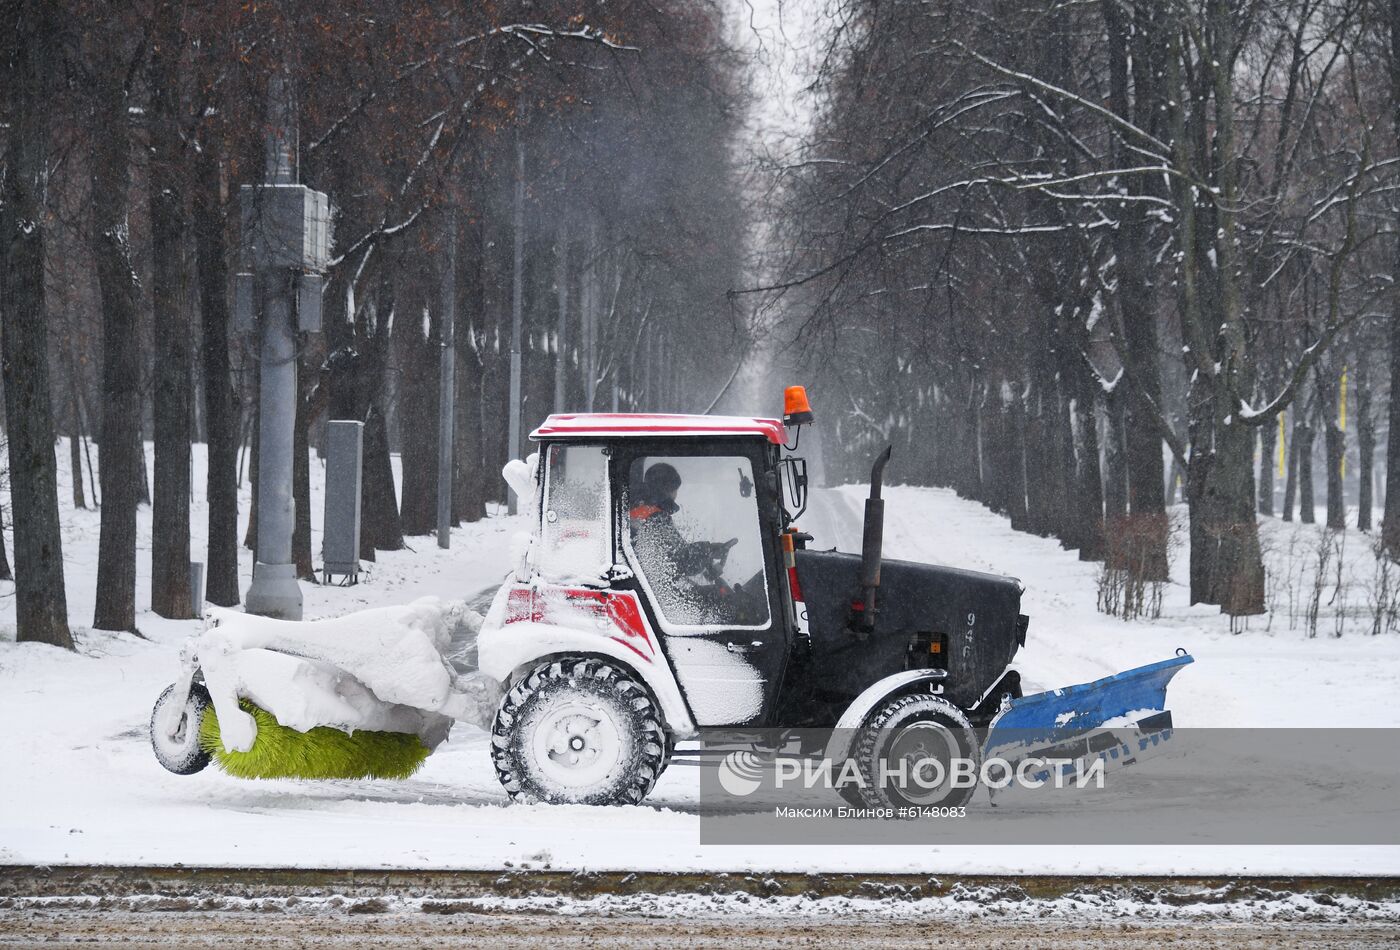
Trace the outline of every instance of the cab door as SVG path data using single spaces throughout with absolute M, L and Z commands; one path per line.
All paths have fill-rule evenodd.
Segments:
M 662 644 L 698 726 L 765 724 L 779 688 L 789 650 L 782 606 L 772 512 L 771 488 L 756 475 L 762 464 L 762 448 L 725 443 L 722 447 L 671 440 L 640 447 L 616 459 L 623 488 L 619 508 L 621 545 L 662 638 Z M 654 466 L 670 466 L 665 478 L 647 478 Z

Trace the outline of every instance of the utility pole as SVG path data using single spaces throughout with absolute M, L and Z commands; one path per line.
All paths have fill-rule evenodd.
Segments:
M 569 235 L 566 209 L 562 215 L 556 239 L 555 277 L 557 304 L 557 322 L 554 387 L 554 413 L 562 413 L 566 410 L 567 396 L 568 322 L 569 290 L 568 285 L 568 251 Z
M 457 219 L 455 213 L 448 212 L 449 236 L 446 268 L 442 285 L 439 396 L 440 411 L 438 433 L 437 544 L 442 549 L 449 549 L 452 514 L 454 412 L 455 408 L 455 316 L 457 303 L 455 275 L 456 259 Z
M 319 332 L 321 276 L 328 262 L 330 245 L 328 196 L 298 184 L 296 110 L 290 78 L 283 71 L 269 79 L 264 184 L 241 188 L 243 272 L 236 279 L 235 310 L 241 326 L 248 327 L 254 311 L 260 309 L 259 333 L 260 351 L 258 502 L 257 550 L 251 585 L 245 601 L 247 612 L 283 619 L 301 620 L 302 598 L 291 547 L 294 527 L 293 462 L 297 399 L 297 332 Z
M 522 455 L 521 436 L 521 410 L 522 370 L 521 347 L 522 328 L 524 193 L 525 155 L 518 125 L 516 135 L 516 168 L 513 205 L 513 231 L 512 324 L 510 348 L 510 373 L 509 390 L 508 461 Z M 508 513 L 514 516 L 518 509 L 518 500 L 513 492 L 509 492 Z
M 590 413 L 594 412 L 597 383 L 597 326 L 598 284 L 597 265 L 599 255 L 596 220 L 590 216 L 587 232 L 586 254 L 582 264 L 582 271 L 580 297 L 582 350 L 581 361 L 584 379 L 584 398 L 585 410 Z

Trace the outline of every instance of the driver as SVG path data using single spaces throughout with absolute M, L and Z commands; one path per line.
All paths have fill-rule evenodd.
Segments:
M 675 525 L 673 516 L 680 506 L 674 501 L 683 481 L 675 467 L 666 462 L 656 462 L 645 471 L 639 501 L 628 513 L 633 540 L 641 556 L 647 561 L 668 563 L 674 579 L 705 573 L 711 569 L 713 562 L 737 542 L 737 538 L 721 543 L 703 541 L 687 542 Z

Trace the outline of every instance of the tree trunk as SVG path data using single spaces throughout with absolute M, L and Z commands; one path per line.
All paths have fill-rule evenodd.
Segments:
M 1205 483 L 1214 454 L 1206 447 L 1193 440 L 1187 468 L 1186 498 L 1190 517 L 1188 536 L 1189 550 L 1188 580 L 1191 604 L 1208 602 L 1213 567 L 1213 561 L 1217 548 L 1216 539 L 1208 529 L 1203 502 Z
M 227 286 L 223 144 L 211 128 L 196 159 L 197 183 L 194 194 L 194 226 L 203 335 L 202 347 L 207 448 L 206 488 L 208 509 L 208 538 L 205 599 L 219 606 L 236 606 L 240 601 L 238 566 L 238 484 L 237 461 L 240 439 L 237 398 L 232 383 Z
M 1041 536 L 1050 535 L 1049 511 L 1053 502 L 1048 476 L 1051 463 L 1048 450 L 1049 436 L 1045 408 L 1047 396 L 1036 381 L 1032 381 L 1030 398 L 1026 401 L 1024 430 L 1025 464 L 1027 473 L 1035 473 L 1035 477 L 1027 477 L 1025 484 L 1026 510 L 1025 531 Z
M 1095 379 L 1085 370 L 1077 372 L 1078 389 L 1074 403 L 1075 481 L 1073 493 L 1079 501 L 1078 510 L 1080 524 L 1078 533 L 1080 561 L 1098 561 L 1105 557 L 1103 486 L 1099 451 L 1095 394 L 1099 387 Z
M 1014 393 L 1008 407 L 1007 426 L 1006 476 L 1008 480 L 1008 513 L 1011 526 L 1014 530 L 1026 531 L 1028 527 L 1027 492 L 1026 420 L 1024 398 L 1018 393 Z
M 255 365 L 254 373 L 253 400 L 248 418 L 250 423 L 249 448 L 249 467 L 250 495 L 249 518 L 244 540 L 245 547 L 255 553 L 257 549 L 258 523 L 260 438 L 258 420 L 260 409 L 258 371 Z
M 567 410 L 567 393 L 569 353 L 568 327 L 569 301 L 569 233 L 566 219 L 561 216 L 556 243 L 554 280 L 556 296 L 556 348 L 554 372 L 554 412 L 561 413 Z
M 486 517 L 486 502 L 489 496 L 487 479 L 493 474 L 486 463 L 482 413 L 485 383 L 483 356 L 485 341 L 476 328 L 487 325 L 485 310 L 486 296 L 484 291 L 486 242 L 484 216 L 477 216 L 462 233 L 459 245 L 465 252 L 458 255 L 459 285 L 464 291 L 461 299 L 472 302 L 470 317 L 460 322 L 454 341 L 458 356 L 458 394 L 456 406 L 460 421 L 457 445 L 456 505 L 459 519 L 474 523 Z
M 383 414 L 377 406 L 371 406 L 365 422 L 362 487 L 365 503 L 363 507 L 361 553 L 363 559 L 374 561 L 376 550 L 399 550 L 405 546 L 400 520 L 396 492 L 393 479 L 387 431 Z
M 144 411 L 143 396 L 138 386 L 136 415 L 137 451 L 138 470 L 139 476 L 137 482 L 138 504 L 150 507 L 152 502 L 150 487 L 150 479 L 147 458 L 144 452 Z M 140 351 L 138 346 L 138 359 Z
M 1007 444 L 1010 440 L 1009 411 L 1007 385 L 1003 382 L 993 387 L 989 397 L 991 405 L 983 420 L 982 445 L 984 460 L 982 467 L 983 482 L 985 486 L 985 502 L 992 511 L 1001 514 L 1009 514 L 1009 469 Z M 936 427 L 927 440 L 934 447 L 941 442 Z M 938 453 L 932 456 L 930 468 L 933 475 L 933 483 L 937 484 L 936 462 Z M 937 422 L 937 412 L 933 416 Z
M 482 397 L 479 402 L 479 423 L 483 438 L 483 464 L 485 471 L 487 499 L 505 503 L 508 489 L 500 473 L 504 464 L 515 456 L 508 451 L 507 427 L 502 424 L 510 412 L 508 343 L 510 331 L 509 310 L 510 306 L 508 260 L 509 242 L 499 229 L 492 229 L 487 221 L 481 220 L 481 299 L 484 303 L 485 346 L 482 353 Z
M 1317 369 L 1320 420 L 1323 426 L 1327 521 L 1328 529 L 1343 530 L 1346 525 L 1342 471 L 1345 449 L 1345 434 L 1340 425 L 1340 381 L 1334 360 L 1328 358 L 1319 362 Z
M 1390 364 L 1390 381 L 1387 411 L 1388 415 L 1386 465 L 1385 470 L 1385 493 L 1381 534 L 1383 547 L 1392 558 L 1400 559 L 1400 440 L 1395 437 L 1400 434 L 1400 282 L 1397 282 L 1393 297 L 1388 337 Z M 1393 43 L 1397 47 L 1392 53 L 1392 71 L 1400 70 L 1400 48 L 1400 25 L 1393 24 L 1392 29 L 1397 36 Z M 1397 235 L 1395 273 L 1400 276 L 1400 235 Z M 1400 120 L 1400 87 L 1395 90 L 1397 119 Z
M 1166 491 L 1166 501 L 1169 506 L 1179 501 L 1185 502 L 1185 476 L 1184 469 L 1179 459 L 1173 457 L 1168 468 L 1168 477 Z
M 104 44 L 94 90 L 95 103 L 90 130 L 91 162 L 92 241 L 103 313 L 103 421 L 99 455 L 102 505 L 93 627 L 97 629 L 135 631 L 136 512 L 145 488 L 143 450 L 140 441 L 139 345 L 138 310 L 139 292 L 129 244 L 130 138 L 126 82 L 127 64 L 121 59 L 114 44 Z
M 1326 419 L 1325 436 L 1325 458 L 1327 469 L 1327 526 L 1334 530 L 1343 530 L 1346 526 L 1346 513 L 1342 472 L 1345 450 L 1345 433 L 1336 423 L 1335 418 Z
M 1125 421 L 1121 405 L 1123 397 L 1117 391 L 1100 396 L 1106 421 L 1104 433 L 1104 488 L 1103 493 L 1106 525 L 1119 525 L 1127 512 L 1127 478 L 1124 436 L 1123 430 Z
M 422 275 L 416 270 L 411 278 L 415 285 L 410 292 L 399 295 L 406 300 L 405 319 L 397 321 L 394 331 L 395 347 L 402 369 L 401 408 L 399 418 L 402 476 L 401 520 L 403 533 L 409 536 L 427 535 L 435 530 L 436 518 L 438 379 L 436 353 L 437 321 L 425 312 Z M 425 319 L 431 323 L 430 329 L 424 327 Z
M 1148 418 L 1141 409 L 1134 410 L 1131 406 L 1125 411 L 1126 466 L 1128 477 L 1128 502 L 1130 515 L 1135 525 L 1140 526 L 1143 548 L 1142 567 L 1144 580 L 1163 581 L 1168 580 L 1167 541 L 1167 521 L 1165 513 L 1165 476 L 1161 439 L 1157 434 L 1155 421 Z M 1160 384 L 1156 393 L 1149 392 L 1149 398 L 1160 400 Z M 1146 530 L 1148 525 L 1160 525 L 1160 531 Z M 1151 347 L 1155 351 L 1156 346 L 1154 329 Z M 1155 365 L 1151 375 L 1156 375 Z
M 151 607 L 156 614 L 171 619 L 193 618 L 190 583 L 190 466 L 192 383 L 191 325 L 186 280 L 184 197 L 182 188 L 179 63 L 182 46 L 181 5 L 171 0 L 159 0 L 155 5 L 149 75 L 151 93 L 149 206 L 151 222 L 152 287 L 154 358 L 154 484 L 151 552 Z
M 1295 503 L 1297 498 L 1300 454 L 1299 450 L 1302 440 L 1304 425 L 1302 421 L 1302 405 L 1299 397 L 1295 397 L 1293 407 L 1290 411 L 1293 417 L 1287 448 L 1287 463 L 1284 497 L 1281 518 L 1286 522 L 1292 522 L 1294 515 Z
M 43 0 L 19 4 L 15 50 L 0 65 L 0 93 L 10 125 L 4 156 L 6 174 L 0 177 L 0 374 L 3 378 L 9 462 L 11 512 L 24 512 L 13 520 L 17 639 L 73 649 L 68 622 L 58 506 L 57 466 L 48 370 L 44 272 L 47 216 L 44 204 L 48 171 L 50 99 L 56 87 L 54 77 L 61 68 L 57 32 L 61 11 Z
M 483 443 L 481 421 L 482 374 L 480 361 L 469 342 L 463 343 L 463 337 L 470 335 L 459 332 L 455 337 L 458 352 L 457 395 L 458 437 L 455 443 L 457 456 L 454 489 L 454 507 L 456 516 L 463 522 L 477 522 L 486 516 L 485 504 L 487 495 L 484 479 Z
M 1121 317 L 1125 370 L 1121 380 L 1124 448 L 1128 483 L 1128 505 L 1137 552 L 1133 561 L 1141 566 L 1144 580 L 1168 580 L 1167 529 L 1162 443 L 1150 404 L 1160 412 L 1163 405 L 1158 357 L 1159 343 L 1151 281 L 1146 222 L 1141 202 L 1125 202 L 1117 211 L 1119 224 L 1112 232 L 1117 270 L 1117 299 Z M 1118 117 L 1147 129 L 1157 118 L 1152 109 L 1152 90 L 1134 85 L 1135 103 L 1129 89 L 1130 36 L 1120 3 L 1103 3 L 1109 61 L 1109 106 Z M 1113 155 L 1120 164 L 1135 161 L 1129 146 L 1118 133 L 1113 138 Z M 1123 184 L 1143 196 L 1151 193 L 1147 176 L 1129 175 Z
M 1384 548 L 1392 558 L 1400 558 L 1400 440 L 1394 439 L 1400 432 L 1400 231 L 1397 232 L 1392 253 L 1392 287 L 1389 332 L 1390 381 L 1388 407 L 1388 435 L 1382 541 Z M 1393 136 L 1400 147 L 1400 0 L 1389 0 L 1389 39 L 1387 60 Z
M 1195 379 L 1192 395 L 1192 466 L 1206 466 L 1189 493 L 1192 541 L 1191 601 L 1217 604 L 1232 617 L 1260 613 L 1264 608 L 1264 571 L 1256 521 L 1257 495 L 1254 468 L 1254 431 L 1238 419 L 1241 394 L 1253 391 L 1250 360 L 1238 289 L 1236 219 L 1238 204 L 1235 180 L 1233 66 L 1235 19 L 1227 0 L 1210 0 L 1206 12 L 1210 27 L 1210 50 L 1203 55 L 1201 81 L 1190 85 L 1194 108 L 1187 136 L 1187 86 L 1182 81 L 1180 36 L 1174 33 L 1168 59 L 1174 105 L 1171 111 L 1173 148 L 1178 166 L 1210 178 L 1215 188 L 1208 203 L 1202 203 L 1196 186 L 1174 181 L 1180 259 L 1183 356 Z M 1196 144 L 1213 137 L 1213 147 L 1201 148 Z
M 1373 486 L 1375 443 L 1375 422 L 1373 417 L 1369 349 L 1364 345 L 1356 347 L 1355 389 L 1356 395 L 1355 411 L 1358 445 L 1358 510 L 1357 523 L 1359 530 L 1368 532 L 1372 529 L 1373 509 Z
M 76 409 L 76 400 L 74 400 L 72 413 L 74 422 L 69 438 L 69 460 L 72 482 L 72 497 L 74 508 L 78 510 L 86 509 L 80 440 L 80 426 Z
M 1258 513 L 1272 517 L 1274 504 L 1274 477 L 1275 455 L 1278 444 L 1278 426 L 1274 424 L 1267 424 L 1262 427 L 1260 434 L 1260 458 L 1258 488 Z
M 83 469 L 83 453 L 86 431 L 81 399 L 81 382 L 77 369 L 78 361 L 75 355 L 72 337 L 70 332 L 63 348 L 67 370 L 69 423 L 69 460 L 72 483 L 72 498 L 75 510 L 87 509 Z M 96 503 L 94 484 L 94 508 Z
M 361 338 L 355 364 L 357 397 L 365 424 L 362 465 L 362 515 L 361 558 L 373 561 L 375 550 L 398 550 L 404 547 L 397 492 L 393 478 L 386 416 L 384 407 L 386 374 L 392 315 L 396 312 L 395 278 L 402 269 L 402 261 L 386 252 L 380 261 L 374 301 L 357 320 L 357 332 Z
M 1207 602 L 1219 604 L 1223 612 L 1233 616 L 1264 613 L 1264 574 L 1254 509 L 1253 430 L 1242 425 L 1219 423 L 1216 428 L 1213 458 L 1203 482 L 1202 512 L 1216 549 L 1211 559 L 1212 569 Z
M 5 547 L 5 535 L 3 511 L 0 511 L 0 580 L 9 581 L 14 581 L 13 574 Z
M 962 448 L 957 454 L 959 481 L 958 491 L 965 497 L 979 499 L 983 496 L 978 459 L 978 444 L 980 439 L 981 413 L 980 385 L 975 378 L 970 381 L 969 392 L 962 404 Z
M 1303 419 L 1302 430 L 1298 432 L 1298 519 L 1305 525 L 1311 525 L 1317 519 L 1316 510 L 1316 502 L 1313 498 L 1312 463 L 1312 454 L 1313 438 L 1316 434 L 1312 424 L 1313 407 L 1309 406 Z
M 1057 375 L 1052 448 L 1053 452 L 1055 492 L 1060 502 L 1052 514 L 1052 531 L 1066 549 L 1082 549 L 1084 542 L 1084 533 L 1088 526 L 1082 512 L 1085 499 L 1077 489 L 1078 464 L 1074 432 L 1074 400 L 1066 373 L 1070 367 L 1062 365 Z
M 484 344 L 477 330 L 484 322 L 483 266 L 484 238 L 481 215 L 468 222 L 465 215 L 454 215 L 460 229 L 456 259 L 458 287 L 462 288 L 459 298 L 458 320 L 453 342 L 457 357 L 455 412 L 457 417 L 453 493 L 454 517 L 460 522 L 475 522 L 485 517 L 486 485 L 481 410 L 482 388 L 482 359 L 479 347 Z

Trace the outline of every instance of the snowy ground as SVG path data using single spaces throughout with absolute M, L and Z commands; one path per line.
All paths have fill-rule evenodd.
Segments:
M 164 621 L 145 611 L 137 619 L 145 639 L 86 630 L 93 609 L 98 514 L 68 510 L 67 466 L 60 464 L 70 616 L 81 646 L 78 655 L 13 641 L 13 598 L 8 584 L 0 586 L 0 741 L 0 862 L 451 868 L 534 868 L 972 872 L 999 873 L 1400 874 L 1400 848 L 1388 847 L 849 847 L 700 846 L 694 770 L 672 768 L 645 807 L 508 806 L 488 763 L 484 733 L 462 726 L 414 779 L 404 782 L 240 782 L 211 769 L 184 779 L 162 771 L 150 753 L 146 732 L 151 703 L 176 672 L 175 649 L 199 624 Z M 1096 565 L 1082 564 L 1052 541 L 1013 533 L 1003 519 L 942 490 L 897 488 L 887 491 L 886 554 L 1013 574 L 1027 585 L 1024 610 L 1032 616 L 1029 640 L 1017 663 L 1030 688 L 1072 684 L 1169 656 L 1180 645 L 1198 659 L 1173 682 L 1170 695 L 1179 726 L 1400 726 L 1400 635 L 1368 636 L 1365 543 L 1354 532 L 1344 593 L 1323 592 L 1318 636 L 1312 639 L 1296 605 L 1310 581 L 1274 586 L 1275 616 L 1237 634 L 1211 609 L 1187 607 L 1183 585 L 1167 585 L 1161 620 L 1125 623 L 1095 610 Z M 410 540 L 415 550 L 384 554 L 354 589 L 306 587 L 306 617 L 325 617 L 428 595 L 468 598 L 500 581 L 516 521 L 501 515 L 454 531 L 451 551 L 440 551 L 431 537 Z M 804 526 L 824 541 L 855 550 L 861 489 L 819 492 Z M 1305 551 L 1316 550 L 1316 528 L 1267 523 L 1264 532 L 1278 574 L 1307 575 Z M 141 510 L 138 609 L 148 605 L 150 512 Z M 320 525 L 319 464 L 313 461 L 313 525 Z M 195 505 L 195 551 L 202 551 L 205 511 Z M 196 447 L 196 485 L 203 484 L 203 447 Z M 1335 638 L 1331 617 L 1341 607 L 1343 637 Z

